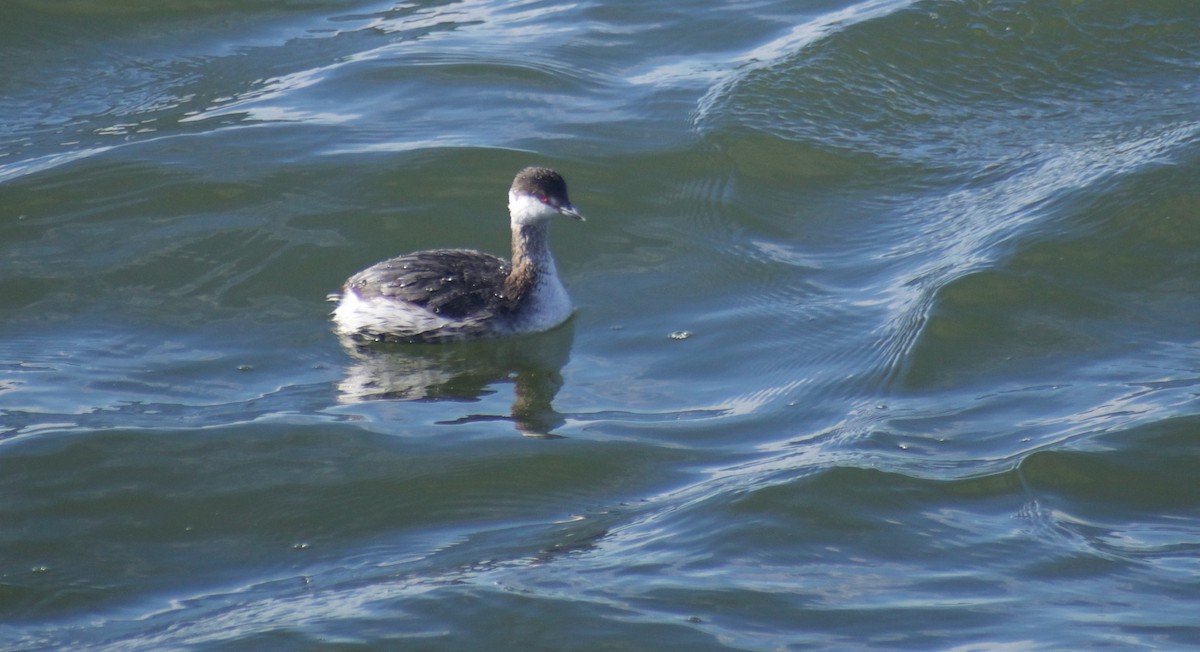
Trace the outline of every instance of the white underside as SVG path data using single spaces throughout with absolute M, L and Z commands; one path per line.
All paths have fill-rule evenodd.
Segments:
M 455 327 L 462 328 L 464 324 L 440 316 L 411 304 L 380 298 L 364 299 L 351 289 L 342 295 L 333 313 L 333 318 L 339 334 L 348 335 L 360 333 L 403 333 L 407 334 L 420 333 Z
M 446 318 L 409 303 L 379 297 L 364 299 L 351 289 L 341 296 L 333 314 L 337 332 L 342 335 L 371 334 L 377 335 L 388 334 L 405 337 L 421 334 L 444 333 L 452 339 L 456 333 L 472 336 L 501 335 L 544 331 L 559 325 L 570 317 L 572 309 L 566 290 L 554 274 L 538 284 L 529 300 L 533 302 L 532 308 L 517 322 L 492 320 L 496 318 L 455 320 Z

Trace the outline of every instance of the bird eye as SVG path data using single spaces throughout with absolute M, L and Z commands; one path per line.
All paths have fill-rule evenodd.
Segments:
M 536 197 L 543 203 L 549 203 L 549 199 L 547 195 L 543 194 L 540 194 Z

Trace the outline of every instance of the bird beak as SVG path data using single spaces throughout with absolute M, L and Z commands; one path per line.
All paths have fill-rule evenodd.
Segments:
M 572 217 L 581 222 L 586 221 L 586 218 L 576 209 L 571 204 L 557 205 L 555 207 L 560 214 L 566 215 Z

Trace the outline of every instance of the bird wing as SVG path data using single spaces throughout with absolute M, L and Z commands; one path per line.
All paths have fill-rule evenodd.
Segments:
M 365 299 L 380 297 L 395 301 L 403 301 L 450 319 L 461 320 L 485 310 L 490 310 L 502 300 L 503 286 L 510 269 L 509 262 L 496 256 L 471 250 L 444 249 L 419 252 L 387 260 L 372 266 L 350 278 L 345 285 L 345 291 L 353 291 Z

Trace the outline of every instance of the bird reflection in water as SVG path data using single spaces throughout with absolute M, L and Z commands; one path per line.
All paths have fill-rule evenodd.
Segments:
M 541 438 L 559 438 L 551 432 L 566 421 L 551 405 L 562 384 L 561 371 L 569 359 L 574 332 L 572 322 L 562 326 L 547 332 L 502 338 L 435 344 L 410 344 L 364 343 L 349 337 L 338 338 L 352 360 L 338 386 L 340 403 L 352 403 L 381 400 L 430 402 L 435 401 L 474 402 L 495 392 L 494 385 L 503 382 L 513 382 L 515 396 L 510 415 L 471 415 L 438 423 L 451 424 L 501 420 L 509 420 L 522 435 Z

